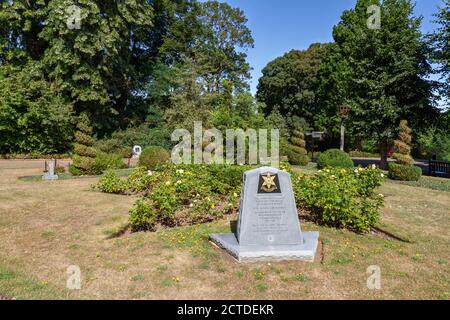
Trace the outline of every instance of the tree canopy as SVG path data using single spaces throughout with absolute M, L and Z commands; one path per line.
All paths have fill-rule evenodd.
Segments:
M 380 144 L 382 156 L 385 164 L 389 144 L 396 136 L 396 131 L 401 119 L 407 119 L 417 127 L 423 124 L 427 117 L 437 116 L 437 111 L 433 108 L 430 100 L 432 96 L 432 83 L 424 78 L 432 71 L 427 59 L 427 52 L 423 42 L 420 30 L 421 19 L 413 16 L 413 3 L 408 0 L 386 0 L 382 2 L 375 0 L 358 0 L 355 9 L 344 12 L 341 18 L 341 22 L 334 28 L 333 35 L 335 42 L 332 48 L 334 54 L 338 56 L 336 67 L 330 67 L 340 74 L 336 78 L 344 84 L 341 97 L 342 103 L 348 104 L 351 108 L 350 119 L 354 131 L 365 137 L 375 137 Z M 378 29 L 368 29 L 367 24 L 367 7 L 374 4 L 379 5 L 381 9 L 381 18 L 382 26 Z
M 327 52 L 328 44 L 321 44 L 317 43 L 312 45 L 305 51 L 293 50 L 289 52 L 269 63 L 262 71 L 263 76 L 259 80 L 257 95 L 257 99 L 266 104 L 266 113 L 268 114 L 276 108 L 283 114 L 296 115 L 302 117 L 312 124 L 314 121 L 314 116 L 321 107 L 319 99 L 319 71 L 323 60 Z
M 400 120 L 407 120 L 414 134 L 428 137 L 427 126 L 439 127 L 443 138 L 448 131 L 448 118 L 435 107 L 441 96 L 449 97 L 449 0 L 445 0 L 435 16 L 438 29 L 426 37 L 420 32 L 421 18 L 413 15 L 413 0 L 357 0 L 355 7 L 342 13 L 341 20 L 333 29 L 334 43 L 314 43 L 304 50 L 292 50 L 270 62 L 263 70 L 257 89 L 256 99 L 249 93 L 250 66 L 247 60 L 247 51 L 255 44 L 243 10 L 218 1 L 180 0 L 133 0 L 111 1 L 87 0 L 10 0 L 0 2 L 0 149 L 0 153 L 63 152 L 72 150 L 77 119 L 82 114 L 88 117 L 96 141 L 112 138 L 106 149 L 120 149 L 120 141 L 158 141 L 158 145 L 169 146 L 170 129 L 179 128 L 192 128 L 194 121 L 203 121 L 204 126 L 220 128 L 280 128 L 282 146 L 288 146 L 295 129 L 326 131 L 321 148 L 333 146 L 338 134 L 341 121 L 336 111 L 337 106 L 345 104 L 351 109 L 346 127 L 351 139 L 348 145 L 361 147 L 363 140 L 379 146 L 384 160 L 397 135 Z M 370 7 L 375 5 L 380 9 L 380 25 L 373 27 Z M 429 76 L 434 73 L 441 74 L 440 85 Z M 142 132 L 150 136 L 143 140 Z
M 442 85 L 442 92 L 447 99 L 450 99 L 450 0 L 443 0 L 442 6 L 439 7 L 439 11 L 435 15 L 435 23 L 439 24 L 437 30 L 431 34 L 430 40 L 431 47 L 433 48 L 432 57 L 434 62 L 438 63 L 438 67 L 435 71 L 441 75 Z
M 253 38 L 246 24 L 247 20 L 242 11 L 215 1 L 200 2 L 192 0 L 132 0 L 116 1 L 80 0 L 75 3 L 67 0 L 1 1 L 0 18 L 0 89 L 2 93 L 1 115 L 17 114 L 17 118 L 6 116 L 0 125 L 2 133 L 17 131 L 20 126 L 27 131 L 22 122 L 13 119 L 29 118 L 30 105 L 38 103 L 38 99 L 47 100 L 43 105 L 52 104 L 40 117 L 62 104 L 68 106 L 55 113 L 68 115 L 68 120 L 53 125 L 66 132 L 69 141 L 74 121 L 69 117 L 84 113 L 89 114 L 96 136 L 101 137 L 122 128 L 143 123 L 162 110 L 177 107 L 177 93 L 186 89 L 186 78 L 182 74 L 191 73 L 191 78 L 201 86 L 198 92 L 221 93 L 223 80 L 230 80 L 236 90 L 245 90 L 248 86 L 249 70 L 245 50 L 253 45 Z M 17 69 L 32 82 L 38 80 L 41 94 L 34 93 L 32 101 L 26 87 L 17 83 L 12 93 L 13 84 L 7 83 L 19 79 L 11 74 Z M 11 140 L 7 144 L 2 140 L 1 153 L 18 152 L 27 150 Z M 21 96 L 16 102 L 5 98 L 10 95 Z M 62 144 L 47 147 L 61 150 Z M 37 147 L 38 151 L 46 151 L 44 147 Z

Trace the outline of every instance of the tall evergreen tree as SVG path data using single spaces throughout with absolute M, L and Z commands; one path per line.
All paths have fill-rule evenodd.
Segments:
M 222 92 L 224 80 L 230 80 L 237 90 L 243 90 L 248 88 L 247 80 L 250 78 L 250 67 L 246 59 L 247 55 L 246 50 L 252 46 L 254 42 L 251 31 L 247 26 L 247 19 L 244 13 L 241 9 L 231 7 L 229 4 L 216 1 L 207 1 L 201 4 L 201 9 L 199 18 L 202 24 L 202 31 L 199 40 L 199 45 L 194 48 L 194 53 L 199 65 L 203 66 L 202 75 L 205 81 L 207 92 Z

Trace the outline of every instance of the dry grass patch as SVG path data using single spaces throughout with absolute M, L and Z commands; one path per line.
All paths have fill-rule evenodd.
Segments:
M 119 196 L 90 191 L 95 178 L 65 180 L 50 182 L 33 182 L 19 181 L 17 177 L 40 174 L 40 168 L 0 168 L 0 292 L 0 296 L 21 298 L 98 299 L 339 299 L 406 299 L 413 298 L 450 299 L 449 263 L 450 227 L 450 193 L 386 182 L 380 191 L 386 195 L 386 205 L 382 212 L 382 228 L 409 239 L 412 243 L 386 240 L 372 235 L 360 235 L 344 230 L 331 229 L 304 222 L 301 226 L 306 230 L 320 230 L 322 244 L 323 261 L 318 257 L 314 263 L 291 262 L 239 264 L 222 251 L 209 244 L 208 235 L 213 232 L 230 232 L 230 220 L 151 233 L 126 233 L 119 237 L 110 237 L 127 223 L 129 209 L 137 198 L 130 196 Z M 77 264 L 82 270 L 82 289 L 77 291 L 66 290 L 67 266 Z M 378 291 L 368 290 L 366 286 L 368 265 L 380 265 L 382 273 L 382 289 Z

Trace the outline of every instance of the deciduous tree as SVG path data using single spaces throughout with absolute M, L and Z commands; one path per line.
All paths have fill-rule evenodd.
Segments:
M 425 125 L 426 118 L 438 116 L 436 111 L 431 105 L 432 83 L 425 79 L 431 70 L 426 58 L 427 54 L 420 30 L 421 20 L 413 15 L 413 3 L 408 0 L 386 0 L 382 2 L 375 0 L 358 0 L 355 8 L 344 12 L 338 25 L 334 27 L 333 34 L 335 42 L 332 49 L 335 58 L 329 68 L 334 70 L 336 83 L 341 89 L 341 103 L 347 103 L 351 108 L 349 121 L 353 131 L 362 134 L 366 137 L 376 138 L 379 143 L 382 157 L 381 166 L 386 169 L 388 148 L 391 141 L 395 138 L 397 125 L 401 119 L 408 119 L 415 128 Z M 369 16 L 367 8 L 371 5 L 378 5 L 381 10 L 381 28 L 369 28 L 367 22 Z
M 263 75 L 259 80 L 257 95 L 258 100 L 267 104 L 266 113 L 269 114 L 274 108 L 278 107 L 279 111 L 284 115 L 296 115 L 304 118 L 312 125 L 314 121 L 314 117 L 318 112 L 321 106 L 318 98 L 319 80 L 318 72 L 323 59 L 327 52 L 328 44 L 313 44 L 305 51 L 293 50 L 269 63 L 262 71 Z

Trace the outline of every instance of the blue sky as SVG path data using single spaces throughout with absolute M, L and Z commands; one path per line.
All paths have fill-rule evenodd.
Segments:
M 341 14 L 344 10 L 354 8 L 356 0 L 224 0 L 232 6 L 241 8 L 245 13 L 248 19 L 248 26 L 252 31 L 256 46 L 248 51 L 248 60 L 252 68 L 251 92 L 255 93 L 261 71 L 270 61 L 293 49 L 307 49 L 312 42 L 332 42 L 332 27 L 339 22 Z M 443 0 L 416 0 L 415 14 L 423 16 L 422 31 L 428 32 L 436 27 L 431 23 L 433 13 L 437 12 L 437 6 L 441 4 Z

